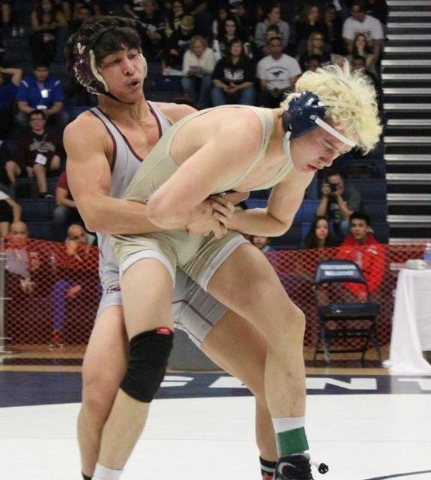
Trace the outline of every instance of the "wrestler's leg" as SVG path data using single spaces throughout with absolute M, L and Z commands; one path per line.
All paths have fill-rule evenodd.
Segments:
M 97 319 L 90 337 L 84 357 L 82 374 L 83 378 L 82 403 L 78 418 L 78 439 L 81 457 L 82 471 L 87 477 L 92 477 L 99 454 L 101 434 L 119 387 L 120 383 L 124 376 L 126 369 L 127 338 L 125 332 L 122 306 L 114 305 L 104 309 Z
M 172 278 L 167 268 L 160 261 L 150 258 L 146 258 L 135 263 L 126 270 L 121 281 L 121 288 L 126 329 L 130 345 L 129 359 L 133 357 L 135 345 L 138 350 L 138 362 L 145 358 L 148 364 L 148 357 L 158 355 L 161 349 L 158 341 L 157 348 L 149 348 L 148 342 L 156 339 L 156 330 L 161 327 L 172 330 L 173 326 L 171 304 Z M 101 446 L 98 464 L 111 470 L 122 470 L 134 447 L 144 427 L 148 413 L 151 400 L 149 393 L 149 385 L 154 385 L 152 374 L 155 369 L 159 375 L 159 369 L 155 367 L 149 372 L 144 369 L 134 367 L 129 360 L 128 373 L 123 380 L 102 433 Z M 133 397 L 130 391 L 130 384 L 138 390 L 137 395 Z M 151 338 L 143 338 L 142 334 L 152 332 Z M 137 380 L 136 375 L 150 375 L 146 379 L 142 377 Z M 97 466 L 95 478 L 97 478 Z
M 208 284 L 208 291 L 224 304 L 252 323 L 265 339 L 267 344 L 267 351 L 265 369 L 265 393 L 272 419 L 283 419 L 274 423 L 281 424 L 281 435 L 278 439 L 279 454 L 284 456 L 309 449 L 303 427 L 305 411 L 305 369 L 303 355 L 303 338 L 305 327 L 304 316 L 287 295 L 275 271 L 261 252 L 249 244 L 244 244 L 235 249 L 214 273 Z M 287 445 L 285 430 L 290 432 L 286 437 L 291 437 L 293 452 Z M 298 424 L 298 428 L 291 426 Z
M 256 407 L 256 443 L 262 458 L 269 461 L 277 461 L 277 454 L 274 431 L 270 415 L 266 403 L 264 387 L 264 376 L 266 353 L 266 342 L 260 333 L 248 322 L 231 311 L 227 311 L 207 335 L 202 344 L 202 351 L 213 361 L 228 373 L 239 379 L 248 387 L 255 397 Z

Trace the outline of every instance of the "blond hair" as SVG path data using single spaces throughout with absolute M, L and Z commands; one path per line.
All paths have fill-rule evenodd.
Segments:
M 297 80 L 294 93 L 289 94 L 285 100 L 281 103 L 281 107 L 286 110 L 290 102 L 297 94 L 305 91 L 314 93 L 326 108 L 326 119 L 329 119 L 344 130 L 345 135 L 353 139 L 358 138 L 357 147 L 366 153 L 373 149 L 379 140 L 382 129 L 378 111 L 375 88 L 367 77 L 359 71 L 351 72 L 347 61 L 343 66 L 331 65 L 320 68 L 313 72 L 308 70 Z

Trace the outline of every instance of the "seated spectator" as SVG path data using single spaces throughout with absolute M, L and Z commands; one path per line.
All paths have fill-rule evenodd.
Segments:
M 34 109 L 43 110 L 48 122 L 52 129 L 58 130 L 62 130 L 66 124 L 68 119 L 68 115 L 64 110 L 64 90 L 61 82 L 54 76 L 50 74 L 49 65 L 44 62 L 37 62 L 34 65 L 32 74 L 25 77 L 20 84 L 16 98 L 19 112 L 15 117 L 15 122 L 21 130 L 25 130 L 29 124 L 29 115 Z
M 167 40 L 163 56 L 162 65 L 163 75 L 182 75 L 182 71 L 183 57 L 189 46 L 191 40 L 195 34 L 194 25 L 194 18 L 189 15 L 184 15 L 181 20 L 180 27 L 175 31 L 172 34 Z
M 92 2 L 95 14 L 100 15 L 113 15 L 124 16 L 125 14 L 124 6 L 125 0 L 93 0 Z
M 73 14 L 73 17 L 70 23 L 69 29 L 70 33 L 76 32 L 87 19 L 94 15 L 94 12 L 91 5 L 83 4 L 79 4 L 77 10 L 76 8 L 76 13 Z
M 213 43 L 212 48 L 215 52 L 216 60 L 220 60 L 222 58 L 226 56 L 229 44 L 232 40 L 237 38 L 241 40 L 244 45 L 247 41 L 245 34 L 240 30 L 239 24 L 237 20 L 234 16 L 230 15 L 225 19 L 225 21 L 221 23 L 217 37 L 215 37 Z M 250 55 L 252 55 L 249 46 L 248 51 Z M 245 47 L 243 51 L 246 51 Z
M 172 2 L 172 8 L 165 17 L 165 32 L 166 38 L 170 37 L 174 31 L 175 31 L 179 28 L 182 18 L 185 14 L 185 6 L 183 0 L 176 0 Z
M 236 11 L 235 16 L 238 21 L 240 27 L 244 34 L 248 42 L 254 43 L 254 35 L 257 23 L 256 19 L 253 15 L 249 4 L 246 6 L 245 2 L 239 0 L 236 4 Z
M 258 49 L 257 50 L 257 61 L 266 56 L 270 55 L 270 51 L 269 44 L 270 40 L 275 37 L 280 38 L 281 34 L 279 28 L 276 24 L 273 24 L 268 26 L 266 31 L 265 34 L 266 44 L 262 47 Z
M 6 281 L 6 294 L 12 298 L 11 304 L 27 299 L 31 296 L 43 295 L 51 284 L 55 271 L 55 266 L 47 249 L 43 249 L 39 243 L 31 241 L 28 237 L 28 227 L 23 221 L 11 223 L 9 235 L 7 239 L 5 252 L 6 272 L 7 276 Z
M 269 108 L 277 108 L 284 98 L 286 93 L 291 91 L 302 72 L 297 60 L 290 56 L 282 53 L 283 47 L 280 38 L 275 37 L 269 41 L 270 55 L 260 60 L 257 66 L 257 77 L 260 81 L 261 95 L 259 103 L 261 106 Z
M 353 42 L 351 53 L 346 57 L 351 64 L 354 57 L 360 56 L 364 58 L 366 70 L 372 73 L 376 78 L 377 76 L 376 65 L 377 61 L 371 49 L 368 45 L 366 36 L 360 33 L 355 36 Z
M 331 50 L 329 46 L 325 44 L 324 37 L 322 33 L 318 31 L 310 33 L 307 44 L 304 51 L 298 51 L 297 55 L 297 59 L 299 63 L 302 70 L 303 71 L 307 70 L 307 67 L 310 57 L 320 57 L 320 61 L 322 64 L 329 63 L 331 58 Z
M 213 87 L 211 91 L 211 98 L 213 106 L 230 104 L 255 105 L 256 95 L 256 91 L 254 86 L 255 78 L 255 69 L 253 63 L 245 54 L 243 50 L 243 42 L 239 39 L 235 39 L 230 42 L 228 49 L 228 55 L 218 61 L 213 72 L 212 77 Z
M 300 248 L 305 249 L 315 249 L 336 246 L 336 243 L 331 234 L 328 219 L 324 216 L 315 216 L 305 237 L 303 241 L 300 246 Z
M 155 0 L 146 0 L 143 4 L 143 11 L 138 14 L 138 24 L 140 27 L 138 30 L 140 34 L 142 51 L 148 62 L 160 61 L 165 45 L 166 38 L 165 31 L 165 20 Z
M 350 233 L 339 247 L 336 258 L 354 261 L 361 269 L 367 282 L 370 294 L 376 294 L 380 289 L 385 273 L 386 262 L 385 259 L 385 251 L 382 245 L 378 242 L 370 231 L 370 220 L 368 215 L 362 212 L 356 211 L 350 215 Z M 353 301 L 363 302 L 367 301 L 366 292 L 364 286 L 352 283 L 347 283 L 344 288 L 347 289 Z
M 305 64 L 305 71 L 315 71 L 323 65 L 322 63 L 322 59 L 320 55 L 310 55 Z
M 345 42 L 348 53 L 351 53 L 353 49 L 353 41 L 356 35 L 362 33 L 366 36 L 368 44 L 375 59 L 376 63 L 380 61 L 381 53 L 383 47 L 384 35 L 382 25 L 379 20 L 366 14 L 366 4 L 361 0 L 357 0 L 352 3 L 351 10 L 351 16 L 344 21 L 343 26 L 343 38 Z
M 270 245 L 271 239 L 269 238 L 270 237 L 253 235 L 251 238 L 251 243 L 264 253 L 271 251 L 275 251 L 274 250 Z
M 67 174 L 64 170 L 60 175 L 56 186 L 55 197 L 56 203 L 56 207 L 53 214 L 53 222 L 56 241 L 63 242 L 67 236 L 67 230 L 71 224 L 84 224 L 69 189 L 67 181 Z
M 223 27 L 225 21 L 230 13 L 230 9 L 229 9 L 228 5 L 224 4 L 217 9 L 216 15 L 213 21 L 212 28 L 212 32 L 213 38 L 217 38 L 219 34 L 221 34 Z
M 206 40 L 202 37 L 197 35 L 192 38 L 189 46 L 189 50 L 185 53 L 183 60 L 183 76 L 181 82 L 184 93 L 190 97 L 197 109 L 200 109 L 209 107 L 209 96 L 212 83 L 211 78 L 216 62 L 215 55 L 212 49 L 208 48 Z
M 386 26 L 387 22 L 388 14 L 388 6 L 386 0 L 366 0 L 366 14 L 378 19 L 382 25 Z
M 35 110 L 30 113 L 30 131 L 24 134 L 19 138 L 16 153 L 13 159 L 6 162 L 6 171 L 9 178 L 11 187 L 14 188 L 16 184 L 16 179 L 21 176 L 32 178 L 36 178 L 37 185 L 40 198 L 52 198 L 52 194 L 48 193 L 47 174 L 58 172 L 61 164 L 62 146 L 61 142 L 56 136 L 49 133 L 45 130 L 46 120 L 45 111 L 41 110 Z
M 10 195 L 7 188 L 0 184 L 0 237 L 6 237 L 9 233 L 10 225 L 15 222 L 19 222 L 21 217 L 21 207 Z
M 343 55 L 346 53 L 346 49 L 342 35 L 343 22 L 341 17 L 338 13 L 336 7 L 332 4 L 329 3 L 325 5 L 323 13 L 323 22 L 321 28 L 321 33 L 323 33 L 326 42 L 330 45 L 331 49 L 334 54 Z
M 51 301 L 53 316 L 53 328 L 50 348 L 58 348 L 63 346 L 63 332 L 66 321 L 66 309 L 69 302 L 79 300 L 83 303 L 83 297 L 97 298 L 99 293 L 98 270 L 98 249 L 90 244 L 88 235 L 82 226 L 77 224 L 71 224 L 68 229 L 68 235 L 65 244 L 65 248 L 58 256 L 57 261 L 58 275 L 59 279 L 54 284 L 51 294 Z
M 345 187 L 343 178 L 339 172 L 334 169 L 327 169 L 322 188 L 322 195 L 320 203 L 316 210 L 316 216 L 325 216 L 329 221 L 331 232 L 337 242 L 341 242 L 349 232 L 350 226 L 350 216 L 354 211 L 358 211 L 361 205 L 361 197 L 358 191 L 352 187 Z
M 297 48 L 301 48 L 302 44 L 306 45 L 310 34 L 317 31 L 323 33 L 323 22 L 318 5 L 315 3 L 305 3 L 300 11 L 297 19 L 295 23 L 295 43 Z
M 16 105 L 15 100 L 22 77 L 22 70 L 19 68 L 6 68 L 0 65 L 0 140 L 2 140 L 11 132 L 13 125 L 13 121 L 14 109 Z
M 282 50 L 286 48 L 289 42 L 290 30 L 289 24 L 281 19 L 281 12 L 280 8 L 277 4 L 273 4 L 266 7 L 265 13 L 265 17 L 264 21 L 257 23 L 254 36 L 254 40 L 258 51 L 263 49 L 267 45 L 267 40 L 265 36 L 267 29 L 269 25 L 277 25 L 279 29 L 282 46 Z
M 55 5 L 54 0 L 37 0 L 31 15 L 31 23 L 33 31 L 29 38 L 29 42 L 33 57 L 33 61 L 38 62 L 40 61 L 48 63 L 55 61 L 61 62 L 63 59 L 63 50 L 68 37 L 67 20 L 62 11 Z

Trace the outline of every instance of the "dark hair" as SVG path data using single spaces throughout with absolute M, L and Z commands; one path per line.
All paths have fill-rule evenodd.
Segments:
M 328 236 L 325 240 L 324 247 L 331 247 L 336 245 L 336 243 L 332 237 L 331 232 L 329 228 L 329 222 L 326 216 L 315 216 L 305 237 L 302 243 L 302 247 L 308 249 L 315 248 L 319 248 L 318 240 L 316 235 L 316 231 L 317 225 L 320 220 L 325 220 L 328 224 Z
M 341 176 L 341 174 L 337 169 L 333 168 L 328 168 L 325 172 L 324 178 L 326 182 L 329 177 L 334 176 L 336 175 Z
M 363 220 L 364 220 L 367 226 L 370 226 L 371 222 L 370 221 L 370 217 L 365 212 L 361 211 L 355 211 L 350 215 L 349 220 L 349 221 L 351 224 L 354 219 Z
M 33 70 L 35 70 L 38 68 L 45 68 L 49 69 L 50 65 L 49 62 L 42 60 L 38 60 L 33 63 Z
M 29 119 L 36 115 L 41 115 L 45 121 L 47 117 L 45 112 L 43 110 L 39 109 L 33 109 L 29 114 Z

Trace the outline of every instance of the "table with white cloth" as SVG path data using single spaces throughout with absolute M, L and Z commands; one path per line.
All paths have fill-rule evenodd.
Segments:
M 423 356 L 423 352 L 431 349 L 431 269 L 425 270 L 417 270 L 402 268 L 399 272 L 397 282 L 389 360 L 390 372 L 396 374 L 431 374 L 431 366 Z

